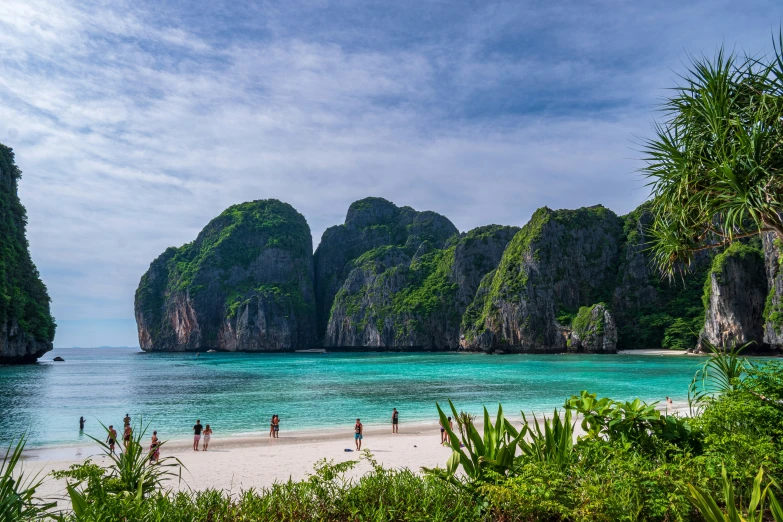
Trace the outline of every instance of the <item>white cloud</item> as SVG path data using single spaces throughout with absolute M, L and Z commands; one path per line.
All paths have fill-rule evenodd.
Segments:
M 148 263 L 167 247 L 191 241 L 201 228 L 227 206 L 247 200 L 274 197 L 289 202 L 308 218 L 316 245 L 325 227 L 342 222 L 349 203 L 370 194 L 447 215 L 461 230 L 488 223 L 523 224 L 537 206 L 570 207 L 603 203 L 621 213 L 634 208 L 647 194 L 634 170 L 633 136 L 646 133 L 655 96 L 672 83 L 667 68 L 678 68 L 681 50 L 657 49 L 651 34 L 677 34 L 687 17 L 705 14 L 709 6 L 672 16 L 674 27 L 627 27 L 605 6 L 594 13 L 490 6 L 447 27 L 432 26 L 432 32 L 405 46 L 365 28 L 340 26 L 336 20 L 323 20 L 323 33 L 291 30 L 281 9 L 265 10 L 257 32 L 216 36 L 173 18 L 152 16 L 136 3 L 5 0 L 0 18 L 0 141 L 14 148 L 24 176 L 19 190 L 29 213 L 29 236 L 34 258 L 53 297 L 54 313 L 65 325 L 132 318 L 133 292 Z M 694 50 L 717 43 L 704 27 L 691 39 Z M 639 54 L 638 61 L 619 65 L 600 53 Z M 761 21 L 747 14 L 741 36 L 756 32 Z M 496 42 L 511 35 L 522 40 L 510 48 Z M 67 331 L 69 343 L 80 345 L 78 332 Z M 616 40 L 605 37 L 607 28 L 621 32 Z M 535 39 L 544 23 L 543 45 Z M 305 9 L 300 16 L 317 16 Z

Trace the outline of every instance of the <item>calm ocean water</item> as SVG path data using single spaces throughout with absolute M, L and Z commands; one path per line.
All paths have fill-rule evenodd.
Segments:
M 200 354 L 147 354 L 135 349 L 56 349 L 34 366 L 0 366 L 0 443 L 27 432 L 31 446 L 74 444 L 85 439 L 78 431 L 79 416 L 87 418 L 87 433 L 100 435 L 100 423 L 120 425 L 127 411 L 135 421 L 141 416 L 166 439 L 187 437 L 196 418 L 212 425 L 217 435 L 266 432 L 271 414 L 281 415 L 281 430 L 289 429 L 346 427 L 349 432 L 357 416 L 367 425 L 387 423 L 392 407 L 399 409 L 401 421 L 436 421 L 435 401 L 453 400 L 457 408 L 479 413 L 485 403 L 492 412 L 501 401 L 507 414 L 519 415 L 519 411 L 546 411 L 563 405 L 564 399 L 584 389 L 617 399 L 663 400 L 667 395 L 676 400 L 686 398 L 687 387 L 701 359 L 682 356 L 665 357 L 626 355 L 609 356 L 438 354 L 370 353 L 360 354 Z M 65 358 L 65 362 L 51 362 L 56 355 Z

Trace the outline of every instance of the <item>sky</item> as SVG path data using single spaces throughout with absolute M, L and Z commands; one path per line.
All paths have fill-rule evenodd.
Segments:
M 28 211 L 28 235 L 32 256 L 50 293 L 58 330 L 54 346 L 138 346 L 132 300 L 141 275 L 164 249 L 192 241 L 204 225 L 231 204 L 272 197 L 290 203 L 308 219 L 315 247 L 326 227 L 342 223 L 350 202 L 370 195 L 448 216 L 462 232 L 487 223 L 523 225 L 538 207 L 576 208 L 600 203 L 623 215 L 637 206 L 649 195 L 641 174 L 640 144 L 650 135 L 658 104 L 686 68 L 690 56 L 711 55 L 721 46 L 755 54 L 769 53 L 783 15 L 779 2 L 767 1 L 518 1 L 315 1 L 3 0 L 0 15 L 0 142 L 13 148 L 23 175 L 18 192 Z

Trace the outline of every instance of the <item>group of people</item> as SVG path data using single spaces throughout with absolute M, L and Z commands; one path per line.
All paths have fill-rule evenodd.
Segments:
M 203 440 L 202 451 L 207 451 L 209 443 L 211 438 L 212 432 L 211 426 L 207 423 L 205 428 L 198 419 L 193 427 L 194 435 L 193 450 L 198 451 L 199 442 L 203 435 Z
M 279 422 L 280 424 L 279 416 L 276 414 L 271 417 L 270 426 L 269 437 L 274 438 L 279 438 Z
M 198 418 L 193 428 L 194 435 L 193 446 L 194 451 L 207 451 L 213 430 L 210 425 L 203 426 Z M 161 441 L 157 438 L 157 431 L 153 431 L 150 447 L 150 459 L 152 463 L 159 461 Z M 125 448 L 131 444 L 133 432 L 130 415 L 126 413 L 124 418 L 123 441 Z M 118 433 L 113 425 L 109 425 L 106 442 L 112 455 L 114 454 L 118 437 Z M 357 450 L 361 450 L 363 435 L 363 425 L 357 417 L 354 429 L 354 437 Z M 280 416 L 276 414 L 271 417 L 269 437 L 274 438 L 279 438 Z M 399 419 L 399 413 L 396 408 L 393 408 L 391 420 L 393 434 L 398 433 Z M 80 431 L 84 430 L 86 420 L 80 416 L 79 423 Z M 443 435 L 445 429 L 441 426 L 442 442 L 447 440 L 448 434 Z M 199 445 L 203 439 L 202 449 L 199 450 Z M 452 419 L 449 417 L 450 425 Z

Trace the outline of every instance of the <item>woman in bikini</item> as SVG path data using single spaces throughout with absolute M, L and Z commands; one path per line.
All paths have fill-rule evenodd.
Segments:
M 157 436 L 157 431 L 153 431 L 150 447 L 150 464 L 155 463 L 159 460 L 160 450 L 159 451 L 160 446 L 160 442 Z
M 271 419 L 270 424 L 269 437 L 274 437 L 276 415 L 273 415 Z
M 209 424 L 207 424 L 203 432 L 203 451 L 207 451 L 212 432 L 212 430 Z

